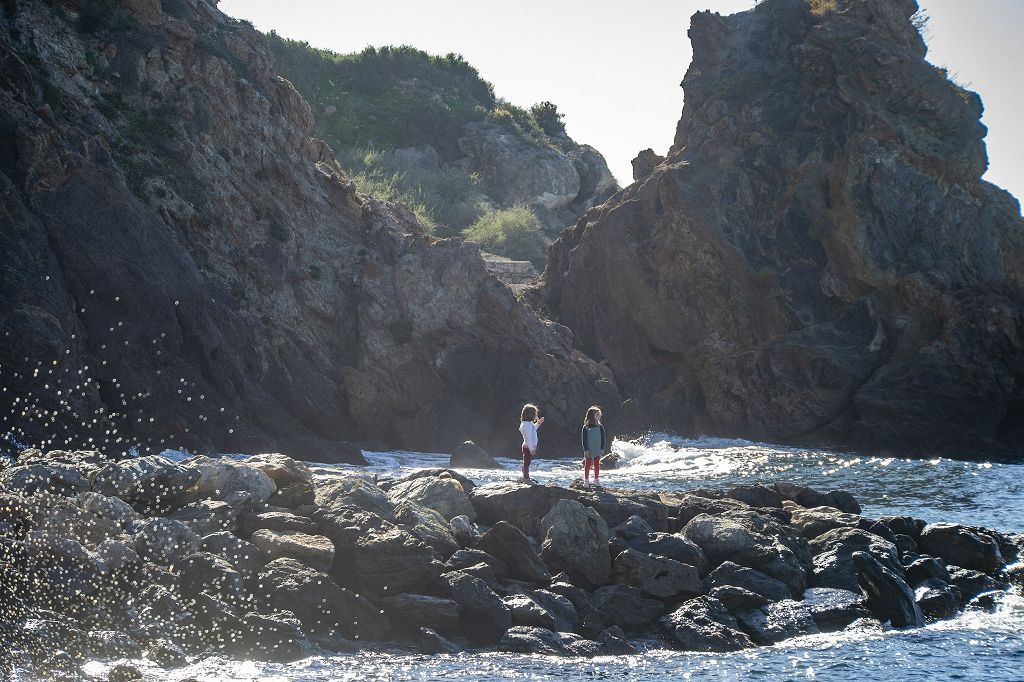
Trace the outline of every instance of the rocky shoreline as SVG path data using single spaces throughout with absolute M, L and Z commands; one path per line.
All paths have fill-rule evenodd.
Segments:
M 454 469 L 424 469 L 396 479 L 340 468 L 316 478 L 306 464 L 277 453 L 237 460 L 197 456 L 178 462 L 157 455 L 111 460 L 98 451 L 28 451 L 0 470 L 0 640 L 11 653 L 0 665 L 0 672 L 88 680 L 81 667 L 86 660 L 146 658 L 169 669 L 212 654 L 244 659 L 287 661 L 330 652 L 391 649 L 432 654 L 487 650 L 569 656 L 625 655 L 650 646 L 721 653 L 778 642 L 795 636 L 853 628 L 914 627 L 954 615 L 966 608 L 993 608 L 1003 591 L 1022 583 L 1024 538 L 987 529 L 901 517 L 867 518 L 854 496 L 839 490 L 822 493 L 787 481 L 717 490 L 648 492 L 500 482 L 478 485 Z M 109 679 L 142 679 L 135 668 L 125 663 L 114 668 Z

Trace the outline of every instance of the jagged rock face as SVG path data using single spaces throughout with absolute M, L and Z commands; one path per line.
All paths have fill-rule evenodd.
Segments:
M 544 292 L 550 312 L 573 329 L 577 347 L 610 365 L 626 397 L 634 397 L 650 422 L 685 432 L 856 447 L 973 452 L 1018 447 L 1024 440 L 1024 293 L 1024 225 L 1017 200 L 980 178 L 986 167 L 980 100 L 925 61 L 925 46 L 912 22 L 914 1 L 839 0 L 837 11 L 816 15 L 803 0 L 766 0 L 750 11 L 727 17 L 705 12 L 692 17 L 693 61 L 683 81 L 686 103 L 670 154 L 651 173 L 565 231 L 549 252 Z
M 278 443 L 282 451 L 313 460 L 333 442 L 367 438 L 416 449 L 447 449 L 468 438 L 502 451 L 515 448 L 518 409 L 525 400 L 541 401 L 552 423 L 569 424 L 592 402 L 618 403 L 611 375 L 572 349 L 567 329 L 541 319 L 488 274 L 475 246 L 428 237 L 406 210 L 356 194 L 327 145 L 309 137 L 313 119 L 308 106 L 289 83 L 275 74 L 267 42 L 249 25 L 226 18 L 208 0 L 133 0 L 97 13 L 90 3 L 10 3 L 0 27 L 0 248 L 8 265 L 0 275 L 0 368 L 6 388 L 2 412 L 7 416 L 14 398 L 36 389 L 15 426 L 24 441 L 61 440 L 88 427 L 105 443 L 131 433 L 143 433 L 154 444 L 238 451 Z

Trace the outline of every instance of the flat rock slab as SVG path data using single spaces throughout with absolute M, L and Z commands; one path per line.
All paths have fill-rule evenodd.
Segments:
M 319 535 L 312 535 L 296 531 L 274 531 L 262 529 L 253 533 L 252 543 L 271 559 L 290 558 L 297 560 L 318 571 L 326 572 L 330 570 L 334 558 L 335 548 L 332 542 L 326 537 Z

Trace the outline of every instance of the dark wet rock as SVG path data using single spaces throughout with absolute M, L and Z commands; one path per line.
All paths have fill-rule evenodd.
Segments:
M 335 551 L 333 543 L 327 538 L 321 535 L 312 535 L 296 531 L 275 531 L 262 529 L 255 532 L 252 537 L 252 543 L 271 560 L 285 557 L 294 559 L 322 572 L 328 572 L 333 564 Z
M 782 508 L 782 497 L 775 490 L 759 485 L 741 485 L 731 488 L 725 492 L 725 497 L 741 501 L 752 507 L 771 507 Z
M 150 643 L 146 651 L 146 656 L 155 663 L 163 668 L 175 668 L 185 666 L 188 662 L 187 652 L 179 645 L 165 639 L 158 639 Z
M 695 596 L 704 592 L 703 584 L 697 568 L 680 562 L 657 555 L 645 553 L 632 549 L 627 549 L 619 554 L 614 561 L 614 575 L 617 582 L 638 587 L 643 593 L 656 598 L 664 599 L 682 596 Z
M 364 648 L 357 640 L 347 638 L 339 631 L 332 629 L 321 632 L 313 632 L 309 633 L 309 639 L 317 646 L 324 651 L 334 653 L 347 653 L 345 654 L 357 653 Z
M 818 587 L 831 587 L 853 591 L 859 591 L 858 572 L 852 558 L 853 551 L 864 551 L 870 554 L 891 572 L 898 576 L 903 575 L 903 568 L 899 561 L 898 551 L 895 545 L 874 534 L 860 529 L 839 528 L 828 532 L 812 540 L 810 544 L 814 553 L 813 570 L 810 580 L 811 585 Z
M 868 605 L 872 612 L 880 618 L 888 620 L 896 627 L 918 627 L 924 624 L 924 616 L 914 598 L 914 593 L 900 575 L 896 574 L 877 560 L 873 555 L 863 551 L 853 551 L 852 557 L 860 583 L 868 597 Z
M 477 528 L 467 516 L 463 515 L 459 515 L 450 520 L 449 525 L 453 535 L 460 546 L 466 548 L 474 546 L 478 541 L 481 534 Z
M 240 509 L 233 507 L 226 502 L 214 500 L 204 500 L 190 503 L 170 513 L 166 517 L 183 523 L 197 534 L 202 536 L 221 531 L 233 531 L 237 529 Z
M 170 519 L 154 518 L 143 523 L 135 536 L 133 548 L 141 559 L 165 565 L 178 563 L 186 556 L 196 551 L 201 543 L 201 538 L 184 524 Z
M 720 565 L 707 576 L 705 583 L 707 590 L 725 586 L 736 586 L 757 594 L 770 601 L 777 601 L 793 598 L 792 593 L 784 583 L 755 569 L 750 568 L 727 561 Z
M 651 624 L 665 613 L 665 604 L 659 600 L 644 598 L 638 588 L 624 585 L 611 585 L 597 589 L 593 595 L 593 605 L 600 616 L 605 627 L 618 626 L 628 633 L 634 633 Z
M 197 470 L 185 467 L 159 456 L 147 456 L 107 463 L 97 474 L 92 485 L 93 491 L 109 497 L 117 497 L 131 505 L 137 510 L 147 512 L 156 512 L 167 509 L 199 480 L 200 474 Z
M 595 599 L 586 591 L 567 582 L 561 577 L 556 577 L 546 590 L 566 598 L 572 604 L 577 616 L 577 631 L 589 638 L 596 638 L 600 632 L 605 627 L 602 618 L 595 605 Z
M 629 655 L 635 655 L 637 652 L 636 648 L 629 642 L 621 628 L 616 626 L 612 626 L 601 631 L 597 638 L 597 642 L 601 645 L 603 654 L 612 656 Z
M 497 482 L 476 487 L 470 494 L 470 499 L 477 512 L 477 522 L 486 525 L 493 525 L 501 521 L 506 521 L 521 530 L 524 534 L 538 538 L 543 537 L 545 529 L 541 526 L 541 520 L 554 506 L 556 502 L 562 499 L 578 499 L 578 494 L 568 489 L 549 485 L 532 485 L 514 482 Z
M 330 510 L 321 508 L 313 515 L 322 533 L 334 543 L 336 560 L 331 572 L 340 583 L 377 594 L 385 593 L 416 592 L 431 584 L 441 572 L 441 566 L 431 548 L 410 533 L 374 514 L 355 507 L 342 507 Z
M 541 554 L 542 561 L 553 571 L 564 571 L 577 583 L 598 586 L 608 583 L 611 573 L 611 560 L 608 548 L 609 530 L 606 522 L 593 508 L 585 507 L 574 500 L 559 500 L 541 520 L 541 526 L 545 531 Z
M 254 576 L 268 561 L 266 555 L 257 547 L 250 542 L 241 539 L 230 533 L 222 531 L 208 535 L 202 538 L 200 549 L 217 555 L 225 559 L 246 578 Z
M 740 626 L 751 638 L 755 643 L 764 645 L 776 643 L 793 637 L 810 634 L 816 634 L 820 631 L 805 603 L 792 600 L 784 600 L 768 604 L 752 609 L 735 611 L 734 614 Z
M 643 493 L 633 490 L 619 490 L 606 488 L 598 490 L 584 491 L 579 495 L 579 502 L 585 506 L 594 508 L 606 522 L 610 528 L 618 526 L 634 515 L 643 518 L 651 527 L 653 531 L 668 531 L 668 509 L 656 495 Z
M 804 591 L 801 604 L 808 610 L 819 629 L 823 632 L 828 632 L 842 629 L 858 619 L 870 617 L 870 613 L 866 607 L 866 598 L 862 593 L 834 588 L 811 587 Z
M 590 657 L 600 655 L 601 651 L 600 645 L 572 633 L 557 633 L 542 627 L 533 627 L 517 625 L 509 629 L 500 639 L 499 648 L 503 651 L 526 654 Z
M 662 626 L 680 648 L 692 651 L 721 652 L 734 651 L 754 646 L 748 636 L 739 630 L 739 624 L 722 603 L 707 596 L 703 596 L 685 602 L 672 613 L 661 619 Z
M 370 600 L 348 589 L 337 585 L 325 574 L 317 571 L 294 559 L 281 558 L 268 563 L 260 572 L 257 579 L 258 587 L 257 593 L 265 598 L 272 608 L 290 610 L 303 622 L 315 629 L 334 628 L 344 636 L 372 640 L 381 638 L 390 628 L 390 622 Z
M 412 503 L 404 503 L 395 508 L 395 523 L 407 530 L 433 550 L 439 560 L 445 560 L 461 548 L 455 537 L 450 524 L 441 513 L 435 510 Z
M 622 546 L 619 550 L 632 546 L 636 543 L 640 543 L 645 542 L 648 536 L 654 532 L 653 527 L 645 520 L 641 516 L 633 515 L 610 530 L 610 535 L 615 539 L 619 541 Z
M 144 682 L 145 678 L 139 669 L 131 664 L 122 663 L 114 666 L 108 674 L 107 678 L 108 682 Z
M 894 543 L 898 550 L 901 559 L 908 555 L 916 555 L 918 548 L 916 541 L 912 537 L 902 534 L 896 534 L 894 537 Z
M 861 506 L 857 500 L 851 493 L 844 491 L 831 491 L 825 494 L 825 506 L 829 506 L 838 509 L 842 512 L 855 515 L 859 515 L 863 512 Z
M 452 468 L 473 469 L 503 469 L 504 467 L 485 450 L 471 441 L 466 441 L 461 444 L 452 452 L 449 464 Z
M 38 463 L 8 467 L 0 470 L 0 486 L 10 491 L 33 495 L 39 492 L 46 492 L 66 497 L 73 497 L 90 489 L 90 482 L 76 469 L 68 465 Z
M 368 474 L 346 472 L 341 476 L 318 483 L 315 493 L 315 503 L 323 512 L 333 512 L 348 507 L 356 507 L 389 520 L 393 520 L 394 505 Z
M 700 575 L 705 576 L 709 570 L 709 564 L 706 556 L 699 546 L 679 534 L 659 533 L 652 532 L 635 538 L 627 542 L 628 547 L 647 553 L 655 554 L 696 567 Z
M 978 595 L 971 599 L 968 603 L 967 608 L 974 610 L 981 610 L 990 613 L 996 612 L 1007 595 L 1005 591 L 1000 589 L 985 592 Z
M 838 528 L 857 528 L 860 520 L 858 516 L 841 512 L 835 508 L 827 507 L 818 507 L 810 509 L 796 509 L 791 512 L 791 525 L 795 527 L 800 535 L 809 540 L 813 539 L 831 530 Z
M 738 500 L 721 497 L 714 498 L 695 494 L 693 490 L 691 493 L 682 495 L 674 501 L 675 515 L 678 527 L 670 530 L 680 530 L 691 520 L 700 514 L 717 515 L 733 510 L 745 510 L 751 508 L 747 504 Z
M 555 630 L 555 617 L 542 606 L 526 594 L 515 594 L 503 598 L 502 601 L 512 614 L 513 625 L 531 626 Z
M 540 589 L 529 592 L 530 598 L 548 612 L 554 619 L 554 625 L 551 629 L 560 632 L 571 632 L 575 630 L 580 620 L 576 609 L 571 600 L 560 594 L 547 590 Z
M 296 619 L 276 614 L 265 614 L 250 612 L 242 616 L 241 637 L 226 648 L 227 653 L 249 659 L 278 662 L 289 662 L 303 659 L 323 653 L 302 632 L 300 623 Z
M 1017 563 L 1004 569 L 1002 575 L 1009 583 L 1020 587 L 1024 587 L 1024 563 Z
M 293 509 L 297 509 L 305 505 L 310 505 L 315 503 L 315 488 L 313 484 L 307 483 L 295 483 L 295 484 L 284 486 L 278 486 L 275 492 L 268 501 L 268 505 L 278 507 Z
M 501 599 L 484 581 L 459 571 L 452 571 L 441 575 L 439 581 L 441 591 L 458 604 L 461 610 L 459 625 L 460 632 L 469 639 L 478 643 L 495 643 L 512 624 L 512 615 Z
M 964 600 L 969 601 L 979 594 L 999 589 L 1002 587 L 1001 583 L 982 572 L 950 565 L 948 569 L 949 575 L 949 582 L 957 587 L 960 591 Z
M 930 621 L 947 618 L 956 614 L 963 603 L 963 598 L 958 588 L 954 585 L 950 585 L 936 578 L 930 578 L 915 587 L 914 593 L 916 602 L 925 616 Z
M 86 646 L 91 655 L 100 659 L 137 658 L 141 656 L 143 651 L 142 645 L 129 635 L 125 633 L 111 630 L 94 630 L 89 632 Z
M 433 596 L 405 593 L 381 598 L 379 603 L 395 628 L 418 631 L 422 627 L 436 628 L 442 631 L 449 631 L 455 628 L 460 614 L 460 607 L 454 600 Z
M 879 522 L 887 526 L 892 533 L 905 535 L 915 539 L 919 537 L 921 532 L 926 525 L 926 521 L 908 516 L 884 516 L 879 519 Z
M 921 557 L 912 562 L 906 569 L 906 575 L 908 584 L 915 587 L 920 583 L 926 580 L 934 578 L 944 581 L 949 581 L 950 575 L 943 561 L 930 557 Z
M 421 653 L 429 655 L 446 654 L 453 655 L 461 652 L 461 648 L 441 635 L 434 629 L 427 627 L 421 627 L 419 630 L 419 649 Z
M 945 559 L 949 563 L 969 569 L 991 574 L 1004 564 L 997 542 L 987 535 L 958 524 L 944 523 L 927 524 L 921 532 L 918 544 L 922 552 Z
M 388 490 L 387 496 L 396 506 L 405 503 L 411 503 L 431 509 L 440 513 L 446 523 L 456 516 L 468 516 L 472 521 L 476 516 L 476 511 L 470 502 L 462 483 L 448 475 L 434 477 L 420 477 L 396 484 Z
M 503 579 L 508 573 L 508 568 L 506 562 L 488 553 L 478 549 L 464 549 L 456 552 L 445 562 L 445 568 L 451 570 L 460 570 L 481 563 L 483 563 L 491 567 L 495 574 L 499 579 Z
M 762 595 L 748 590 L 744 588 L 731 585 L 723 585 L 711 589 L 708 593 L 709 597 L 716 599 L 725 605 L 728 610 L 733 611 L 740 609 L 751 609 L 769 603 L 768 599 Z
M 246 594 L 243 576 L 224 558 L 208 552 L 197 552 L 184 558 L 179 566 L 179 585 L 183 593 L 188 596 L 194 596 L 201 592 L 207 592 L 232 603 L 240 602 Z
M 545 583 L 550 580 L 551 574 L 537 555 L 527 538 L 518 528 L 505 521 L 499 521 L 480 538 L 476 548 L 500 559 L 505 562 L 510 577 L 534 583 Z
M 264 529 L 275 531 L 297 531 L 307 533 L 316 533 L 318 528 L 316 523 L 308 517 L 285 511 L 260 511 L 242 514 L 239 519 L 238 532 L 243 537 L 251 537 L 257 530 Z
M 456 569 L 482 580 L 493 589 L 498 590 L 501 588 L 502 584 L 492 566 L 483 562 L 470 565 Z

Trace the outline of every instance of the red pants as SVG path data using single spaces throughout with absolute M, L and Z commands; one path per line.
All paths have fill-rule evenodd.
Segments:
M 600 464 L 600 458 L 596 457 L 590 458 L 585 456 L 584 463 L 585 480 L 589 480 L 591 466 L 593 466 L 595 484 L 599 480 Z
M 529 448 L 524 444 L 522 447 L 522 474 L 524 479 L 529 479 L 529 468 L 533 458 L 533 454 Z

